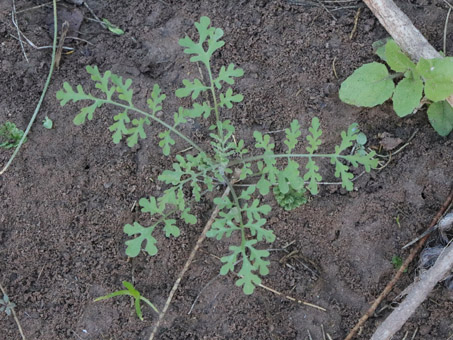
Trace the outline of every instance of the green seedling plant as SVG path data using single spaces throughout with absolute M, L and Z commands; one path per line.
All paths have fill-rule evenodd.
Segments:
M 348 104 L 364 107 L 373 107 L 379 105 L 392 98 L 394 110 L 399 117 L 404 117 L 413 113 L 426 102 L 429 106 L 427 112 L 430 123 L 439 135 L 446 136 L 453 130 L 453 109 L 446 100 L 453 92 L 453 57 L 429 59 L 420 59 L 416 65 L 401 50 L 394 40 L 389 39 L 382 47 L 378 48 L 376 52 L 394 73 L 390 74 L 386 65 L 382 63 L 374 62 L 363 65 L 356 70 L 342 83 L 339 93 L 340 100 Z M 399 81 L 395 87 L 395 79 Z
M 4 294 L 2 299 L 0 299 L 0 312 L 4 312 L 9 316 L 11 315 L 13 310 L 16 306 L 17 305 L 12 302 L 11 302 L 8 296 L 9 295 Z
M 0 148 L 3 148 L 7 149 L 16 147 L 19 143 L 24 133 L 22 130 L 18 129 L 14 123 L 10 122 L 6 122 L 0 125 Z
M 140 320 L 143 321 L 143 315 L 141 309 L 140 302 L 142 301 L 149 305 L 155 312 L 159 314 L 158 309 L 146 298 L 142 296 L 139 291 L 135 289 L 131 283 L 127 281 L 123 281 L 122 283 L 126 290 L 119 290 L 107 295 L 99 297 L 94 300 L 95 302 L 112 298 L 117 296 L 121 296 L 125 295 L 127 296 L 131 296 L 134 300 L 135 311 Z
M 147 102 L 150 111 L 144 111 L 133 104 L 132 80 L 123 78 L 108 71 L 101 75 L 97 67 L 88 66 L 87 71 L 103 96 L 96 96 L 85 92 L 80 84 L 75 89 L 66 82 L 56 95 L 62 106 L 70 102 L 88 102 L 74 118 L 74 124 L 80 125 L 93 118 L 96 109 L 108 104 L 117 109 L 110 127 L 114 144 L 124 139 L 130 148 L 147 137 L 146 125 L 156 124 L 164 129 L 158 133 L 158 143 L 164 155 L 169 156 L 177 141 L 188 144 L 193 149 L 189 152 L 175 154 L 172 168 L 163 171 L 158 179 L 163 182 L 165 189 L 161 195 L 141 198 L 138 202 L 142 212 L 150 214 L 154 221 L 149 225 L 143 225 L 137 221 L 124 225 L 124 231 L 131 239 L 126 241 L 126 254 L 131 257 L 137 257 L 143 250 L 153 257 L 158 251 L 157 242 L 153 234 L 160 226 L 167 237 L 179 237 L 182 224 L 196 224 L 199 218 L 191 213 L 193 205 L 200 201 L 210 192 L 216 192 L 213 202 L 221 210 L 206 236 L 220 240 L 238 234 L 239 242 L 229 247 L 229 253 L 221 258 L 222 266 L 219 272 L 223 275 L 234 271 L 240 275 L 235 285 L 242 287 L 245 294 L 251 294 L 264 276 L 269 272 L 269 252 L 258 243 L 273 243 L 276 237 L 273 231 L 266 227 L 266 216 L 271 212 L 271 206 L 263 202 L 263 198 L 277 188 L 279 193 L 286 195 L 292 192 L 303 192 L 306 188 L 313 196 L 318 193 L 318 183 L 323 179 L 319 169 L 319 160 L 323 158 L 331 161 L 335 171 L 335 176 L 341 179 L 342 186 L 348 190 L 353 190 L 351 167 L 363 166 L 367 172 L 379 165 L 374 152 L 361 154 L 348 152 L 353 146 L 360 132 L 357 124 L 353 124 L 345 131 L 341 132 L 341 143 L 330 153 L 319 153 L 322 133 L 319 119 L 315 117 L 311 121 L 304 153 L 298 139 L 302 134 L 300 123 L 295 119 L 285 131 L 286 137 L 281 145 L 287 146 L 285 153 L 274 153 L 275 145 L 270 136 L 257 131 L 253 132 L 255 151 L 249 151 L 243 140 L 236 141 L 234 135 L 236 131 L 230 120 L 221 119 L 221 114 L 243 100 L 243 95 L 235 92 L 232 87 L 237 79 L 243 75 L 243 70 L 231 64 L 214 71 L 210 61 L 215 52 L 223 46 L 223 30 L 210 26 L 210 18 L 202 17 L 195 25 L 200 38 L 196 42 L 187 36 L 178 42 L 190 56 L 190 61 L 200 63 L 205 69 L 205 77 L 183 80 L 183 86 L 175 91 L 176 98 L 191 98 L 192 106 L 180 107 L 171 115 L 160 115 L 166 96 L 156 83 Z M 206 150 L 181 132 L 181 128 L 197 118 L 211 121 L 209 146 Z M 222 198 L 222 193 L 226 187 L 230 187 L 230 195 Z M 248 185 L 235 186 L 234 181 L 239 181 Z M 303 169 L 298 160 L 304 163 Z
M 102 22 L 107 28 L 108 30 L 117 35 L 123 35 L 124 33 L 124 31 L 122 29 L 115 25 L 111 23 L 108 19 L 104 18 L 102 21 Z
M 47 129 L 52 129 L 53 125 L 53 121 L 47 116 L 46 116 L 42 123 L 43 127 Z
M 403 264 L 403 259 L 400 257 L 396 255 L 392 256 L 391 262 L 394 267 L 394 268 L 398 270 Z M 406 272 L 407 272 L 407 268 L 403 271 Z
M 302 205 L 306 204 L 308 200 L 306 190 L 303 186 L 300 190 L 295 190 L 294 188 L 290 187 L 287 193 L 282 193 L 278 186 L 274 186 L 273 191 L 274 196 L 278 204 L 283 208 L 288 211 L 293 210 Z

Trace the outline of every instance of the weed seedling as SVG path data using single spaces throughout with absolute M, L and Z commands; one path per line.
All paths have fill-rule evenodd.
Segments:
M 123 281 L 122 283 L 126 290 L 120 290 L 104 296 L 99 297 L 94 300 L 95 302 L 99 301 L 104 300 L 118 296 L 126 295 L 130 296 L 134 298 L 135 311 L 139 319 L 143 321 L 143 317 L 141 309 L 140 302 L 142 301 L 149 305 L 155 312 L 159 314 L 158 309 L 146 298 L 142 296 L 139 291 L 135 289 L 131 283 L 127 281 Z
M 5 122 L 5 123 L 0 125 L 0 147 L 3 148 L 7 149 L 15 147 L 18 145 L 24 133 L 22 130 L 18 129 L 14 123 L 9 122 Z
M 97 67 L 88 66 L 87 70 L 96 88 L 105 95 L 100 97 L 85 92 L 81 85 L 74 88 L 66 82 L 56 95 L 62 106 L 70 102 L 88 102 L 74 118 L 74 124 L 80 125 L 94 118 L 95 109 L 108 104 L 117 109 L 110 127 L 114 144 L 124 139 L 131 148 L 147 136 L 146 126 L 157 123 L 164 129 L 157 134 L 163 154 L 168 157 L 177 140 L 192 146 L 192 151 L 184 154 L 175 154 L 172 168 L 163 171 L 158 179 L 163 182 L 164 190 L 161 195 L 142 198 L 138 201 L 142 212 L 150 214 L 154 220 L 147 227 L 136 221 L 124 226 L 124 232 L 132 238 L 126 241 L 126 254 L 131 257 L 137 257 L 143 248 L 151 257 L 158 252 L 156 240 L 152 234 L 160 226 L 167 237 L 179 237 L 182 224 L 196 224 L 198 219 L 191 211 L 194 202 L 199 202 L 206 193 L 215 192 L 216 197 L 213 201 L 220 211 L 206 236 L 219 240 L 237 233 L 240 242 L 229 247 L 229 253 L 222 257 L 220 273 L 224 275 L 231 271 L 239 274 L 236 285 L 242 287 L 245 294 L 251 294 L 264 276 L 269 272 L 269 251 L 259 246 L 259 242 L 273 243 L 276 237 L 273 231 L 266 227 L 266 216 L 271 212 L 271 206 L 262 202 L 262 198 L 277 189 L 277 197 L 296 197 L 296 203 L 284 202 L 283 206 L 290 207 L 303 201 L 300 193 L 307 189 L 313 196 L 318 193 L 318 182 L 322 181 L 318 160 L 322 158 L 330 160 L 343 187 L 350 191 L 353 187 L 351 167 L 363 166 L 367 172 L 377 167 L 378 161 L 374 158 L 375 152 L 352 153 L 348 151 L 356 142 L 360 132 L 357 124 L 353 124 L 345 131 L 341 132 L 341 141 L 331 153 L 319 153 L 322 133 L 319 119 L 315 117 L 311 120 L 304 153 L 298 139 L 302 135 L 300 123 L 295 119 L 286 130 L 286 137 L 281 145 L 285 147 L 285 153 L 274 153 L 275 145 L 270 136 L 257 131 L 253 133 L 255 151 L 251 152 L 247 149 L 244 141 L 235 139 L 235 128 L 230 120 L 223 120 L 220 113 L 243 101 L 243 95 L 235 92 L 232 87 L 244 71 L 233 64 L 223 66 L 216 72 L 211 66 L 211 59 L 215 52 L 224 45 L 222 29 L 210 26 L 210 18 L 204 17 L 194 24 L 200 36 L 197 42 L 187 36 L 178 41 L 193 62 L 197 62 L 204 66 L 205 73 L 204 77 L 182 80 L 183 86 L 175 91 L 177 98 L 191 97 L 193 103 L 191 107 L 180 107 L 171 115 L 159 115 L 166 96 L 156 83 L 147 101 L 149 112 L 143 111 L 133 104 L 132 80 L 123 78 L 107 70 L 103 75 Z M 210 148 L 205 150 L 194 141 L 182 133 L 180 129 L 196 119 L 210 120 Z M 231 195 L 222 197 L 221 193 L 226 187 L 230 188 Z M 234 186 L 233 181 L 241 181 L 249 186 Z M 302 169 L 298 161 L 305 161 Z
M 109 30 L 113 33 L 117 35 L 123 35 L 124 33 L 124 31 L 117 26 L 111 23 L 108 19 L 104 18 L 102 21 Z
M 372 107 L 379 105 L 392 98 L 394 110 L 399 117 L 404 117 L 414 112 L 426 102 L 429 106 L 427 112 L 429 121 L 438 134 L 445 137 L 453 130 L 453 109 L 446 100 L 453 92 L 453 57 L 429 59 L 420 59 L 417 64 L 413 63 L 401 50 L 393 40 L 388 40 L 385 45 L 377 49 L 376 53 L 395 73 L 390 75 L 385 64 L 374 62 L 366 64 L 357 69 L 342 83 L 339 93 L 340 99 L 345 103 L 357 106 Z M 396 86 L 394 80 L 401 79 Z M 423 93 L 425 97 L 422 101 Z
M 46 116 L 42 123 L 43 127 L 47 129 L 52 129 L 53 125 L 53 121 L 49 118 Z
M 0 299 L 0 312 L 5 312 L 9 317 L 12 313 L 12 311 L 16 306 L 17 305 L 12 302 L 11 302 L 8 296 L 9 295 L 4 294 L 2 299 Z
M 402 258 L 396 255 L 392 256 L 391 262 L 395 269 L 397 269 L 397 270 L 402 266 L 403 262 Z M 407 268 L 403 271 L 406 272 L 407 272 Z
M 281 192 L 278 186 L 273 187 L 273 193 L 276 200 L 279 205 L 283 208 L 288 211 L 293 210 L 302 205 L 307 203 L 306 189 L 302 187 L 299 191 L 291 187 L 286 194 Z

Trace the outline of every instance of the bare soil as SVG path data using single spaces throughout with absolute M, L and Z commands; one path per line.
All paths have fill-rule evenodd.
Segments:
M 269 198 L 274 208 L 268 225 L 278 237 L 272 248 L 298 252 L 284 262 L 285 251 L 271 252 L 271 271 L 262 283 L 283 293 L 327 308 L 326 313 L 291 301 L 260 288 L 251 296 L 245 296 L 232 275 L 218 276 L 220 264 L 212 255 L 221 256 L 227 251 L 227 242 L 205 241 L 177 293 L 157 339 L 310 339 L 322 339 L 322 328 L 334 339 L 342 339 L 388 282 L 394 272 L 391 257 L 408 255 L 401 247 L 422 232 L 445 200 L 453 183 L 453 135 L 441 139 L 429 125 L 425 109 L 405 119 L 398 119 L 389 103 L 373 109 L 357 108 L 339 102 L 338 85 L 360 65 L 374 60 L 371 43 L 388 35 L 370 11 L 360 2 L 333 5 L 328 11 L 317 3 L 289 1 L 172 1 L 122 1 L 88 0 L 89 7 L 101 18 L 106 18 L 126 31 L 120 37 L 99 26 L 85 7 L 61 1 L 58 8 L 76 22 L 83 17 L 79 30 L 71 33 L 90 42 L 68 39 L 65 44 L 75 48 L 73 54 L 63 55 L 60 70 L 56 71 L 36 122 L 24 147 L 7 173 L 0 177 L 0 280 L 14 303 L 27 339 L 147 339 L 158 316 L 144 305 L 144 323 L 135 316 L 128 297 L 94 303 L 94 298 L 121 288 L 122 280 L 130 281 L 160 309 L 213 207 L 207 202 L 198 207 L 199 225 L 182 228 L 182 235 L 175 240 L 159 236 L 159 255 L 127 259 L 122 226 L 142 217 L 134 202 L 147 195 L 158 195 L 162 189 L 156 178 L 173 160 L 163 155 L 152 137 L 130 150 L 125 144 L 114 145 L 107 127 L 114 121 L 108 107 L 100 109 L 90 123 L 77 128 L 72 121 L 80 106 L 71 105 L 61 108 L 54 95 L 64 81 L 92 88 L 84 67 L 91 64 L 133 79 L 136 102 L 143 107 L 154 83 L 159 83 L 168 97 L 164 110 L 170 114 L 181 104 L 172 94 L 189 73 L 198 72 L 176 42 L 186 34 L 194 34 L 193 23 L 204 14 L 225 31 L 226 46 L 215 57 L 215 68 L 232 62 L 244 69 L 246 75 L 234 86 L 246 96 L 242 104 L 225 114 L 238 128 L 238 137 L 249 143 L 252 130 L 265 132 L 284 129 L 297 117 L 306 130 L 313 116 L 320 117 L 326 151 L 339 141 L 339 132 L 356 121 L 369 138 L 369 145 L 379 150 L 383 132 L 404 142 L 417 132 L 410 145 L 394 156 L 385 168 L 359 177 L 354 192 L 346 192 L 337 185 L 322 186 L 320 195 L 291 213 L 281 209 Z M 37 50 L 25 45 L 29 63 L 24 60 L 11 20 L 12 0 L 0 1 L 0 99 L 0 122 L 11 120 L 24 129 L 33 113 L 49 70 L 50 49 Z M 394 339 L 417 332 L 414 339 L 445 340 L 453 335 L 453 296 L 440 284 Z M 441 50 L 447 7 L 441 0 L 396 1 L 436 49 Z M 51 45 L 52 8 L 48 5 L 17 14 L 21 30 L 38 46 Z M 20 339 L 15 321 L 3 313 L 0 317 L 0 339 Z M 415 278 L 417 269 L 414 263 L 382 306 L 386 306 Z M 367 339 L 390 311 L 387 307 L 368 322 L 357 339 Z M 187 129 L 192 138 L 203 142 L 209 121 Z M 40 1 L 16 1 L 18 12 L 46 2 Z M 447 54 L 453 54 L 453 32 L 447 29 Z M 41 122 L 47 114 L 54 122 L 53 130 L 44 129 Z M 326 167 L 324 180 L 336 183 L 333 171 Z M 5 164 L 12 152 L 0 150 L 0 164 Z M 362 7 L 352 39 L 357 7 Z M 276 132 L 275 140 L 278 145 L 284 136 Z M 149 134 L 154 137 L 158 130 L 150 128 Z

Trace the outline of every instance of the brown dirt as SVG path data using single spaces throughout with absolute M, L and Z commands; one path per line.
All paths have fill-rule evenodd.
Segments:
M 389 280 L 394 270 L 390 261 L 393 255 L 407 256 L 400 248 L 422 231 L 443 202 L 452 186 L 453 134 L 441 139 L 428 124 L 425 109 L 407 119 L 398 119 L 388 104 L 372 109 L 359 109 L 339 102 L 338 85 L 360 64 L 373 60 L 371 42 L 388 36 L 368 9 L 362 8 L 355 37 L 350 39 L 356 9 L 342 9 L 329 13 L 323 8 L 298 5 L 283 1 L 111 1 L 91 0 L 87 2 L 100 18 L 107 18 L 127 32 L 117 37 L 86 18 L 92 17 L 85 8 L 61 2 L 69 11 L 76 7 L 84 17 L 79 35 L 93 44 L 67 40 L 76 52 L 64 56 L 60 69 L 55 74 L 40 113 L 26 143 L 10 169 L 0 180 L 0 280 L 13 300 L 27 339 L 147 339 L 157 317 L 144 305 L 145 322 L 138 321 L 126 297 L 95 303 L 94 298 L 120 288 L 122 280 L 134 281 L 138 290 L 161 308 L 203 225 L 183 228 L 180 238 L 167 240 L 159 235 L 160 254 L 151 258 L 143 254 L 132 260 L 126 258 L 122 226 L 142 216 L 133 205 L 140 197 L 161 192 L 154 178 L 172 162 L 161 154 L 154 140 L 147 140 L 131 150 L 123 144 L 113 145 L 107 128 L 113 119 L 107 107 L 98 112 L 94 121 L 79 128 L 72 124 L 77 105 L 60 106 L 54 95 L 64 81 L 91 86 L 83 67 L 91 64 L 133 79 L 136 102 L 143 106 L 153 84 L 157 82 L 170 95 L 189 72 L 198 72 L 176 43 L 186 32 L 193 33 L 193 22 L 204 14 L 225 31 L 226 45 L 215 58 L 216 67 L 232 62 L 244 69 L 246 75 L 236 84 L 246 100 L 226 115 L 240 128 L 238 136 L 248 141 L 252 130 L 270 131 L 284 129 L 296 117 L 305 128 L 315 114 L 321 119 L 325 149 L 338 142 L 339 132 L 352 122 L 358 122 L 373 146 L 379 144 L 378 135 L 386 132 L 405 141 L 418 129 L 413 142 L 384 169 L 362 176 L 356 183 L 356 190 L 348 194 L 337 186 L 324 186 L 319 196 L 293 213 L 274 208 L 268 224 L 278 237 L 272 248 L 280 248 L 292 242 L 288 250 L 297 250 L 300 257 L 288 260 L 290 267 L 278 262 L 286 254 L 276 251 L 271 254 L 271 272 L 262 283 L 284 293 L 327 307 L 327 313 L 291 302 L 260 288 L 250 297 L 234 285 L 234 276 L 217 276 L 221 264 L 208 254 L 222 255 L 228 243 L 206 240 L 178 291 L 158 339 L 309 339 L 322 339 L 321 326 L 335 339 L 342 339 Z M 26 48 L 30 62 L 24 61 L 10 18 L 12 0 L 0 2 L 1 95 L 0 122 L 11 120 L 24 129 L 33 112 L 49 69 L 50 51 Z M 394 339 L 418 330 L 415 339 L 448 339 L 453 333 L 451 295 L 440 285 Z M 431 43 L 440 51 L 447 8 L 442 1 L 415 0 L 397 2 Z M 51 45 L 49 6 L 18 14 L 20 27 L 36 45 Z M 20 339 L 13 318 L 0 315 L 0 339 Z M 368 322 L 358 339 L 368 339 L 379 322 L 389 313 L 387 309 Z M 385 304 L 412 281 L 416 273 L 413 265 Z M 188 131 L 198 140 L 204 140 L 204 124 Z M 25 9 L 46 1 L 16 1 L 18 9 Z M 54 122 L 54 129 L 46 130 L 40 123 L 47 114 Z M 171 94 L 164 108 L 168 113 L 179 105 Z M 201 221 L 209 218 L 210 205 L 199 206 Z M 303 260 L 321 273 L 317 279 L 301 265 Z M 11 151 L 0 151 L 0 164 L 5 164 Z M 453 53 L 452 33 L 447 34 L 448 52 Z M 336 181 L 331 170 L 326 171 L 325 180 Z M 200 293 L 191 315 L 187 313 Z M 339 79 L 333 74 L 333 60 Z M 401 227 L 394 221 L 399 215 Z

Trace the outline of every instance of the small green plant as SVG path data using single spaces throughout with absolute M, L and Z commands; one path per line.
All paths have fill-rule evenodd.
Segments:
M 139 291 L 135 289 L 131 283 L 127 281 L 123 281 L 122 283 L 126 290 L 120 290 L 104 296 L 99 297 L 94 300 L 95 302 L 112 298 L 118 296 L 126 295 L 134 298 L 134 304 L 136 313 L 139 319 L 143 321 L 143 317 L 141 309 L 140 302 L 142 301 L 149 305 L 155 312 L 159 314 L 158 309 L 146 298 L 142 296 Z
M 113 33 L 117 35 L 123 35 L 124 33 L 124 31 L 117 26 L 111 23 L 108 19 L 104 18 L 102 21 L 102 23 L 104 23 L 107 28 L 108 29 Z
M 124 139 L 130 148 L 148 136 L 145 127 L 153 122 L 164 128 L 157 136 L 164 155 L 169 155 L 178 138 L 193 148 L 190 153 L 175 155 L 172 169 L 164 170 L 158 179 L 165 184 L 165 189 L 159 197 L 146 197 L 139 200 L 140 211 L 152 215 L 153 221 L 148 227 L 136 222 L 124 225 L 124 232 L 132 238 L 126 241 L 126 254 L 131 257 L 137 257 L 143 248 L 151 256 L 158 252 L 153 232 L 161 225 L 166 237 L 179 237 L 182 223 L 197 224 L 197 217 L 191 213 L 193 202 L 199 202 L 206 193 L 215 191 L 217 196 L 212 202 L 221 209 L 207 236 L 218 240 L 236 233 L 241 237 L 239 244 L 230 246 L 230 253 L 221 258 L 223 265 L 220 272 L 223 276 L 239 266 L 237 286 L 241 286 L 246 294 L 251 294 L 261 281 L 260 277 L 269 273 L 268 251 L 257 246 L 259 242 L 271 243 L 276 239 L 273 231 L 266 228 L 266 217 L 272 209 L 269 205 L 263 203 L 261 198 L 277 187 L 280 194 L 287 195 L 290 191 L 301 192 L 306 189 L 313 195 L 318 194 L 318 184 L 322 179 L 317 161 L 322 158 L 328 159 L 335 168 L 335 176 L 341 178 L 342 186 L 348 190 L 353 190 L 351 167 L 363 166 L 367 172 L 379 165 L 374 152 L 360 154 L 347 152 L 354 145 L 360 132 L 357 124 L 353 124 L 345 131 L 341 132 L 341 142 L 332 153 L 319 153 L 322 133 L 318 117 L 312 118 L 304 154 L 300 153 L 299 138 L 302 134 L 299 122 L 295 119 L 286 130 L 285 153 L 274 153 L 275 144 L 268 135 L 257 131 L 253 133 L 256 151 L 251 156 L 243 140 L 235 141 L 235 129 L 230 120 L 221 120 L 220 112 L 244 100 L 242 94 L 235 93 L 231 87 L 237 78 L 243 76 L 243 70 L 232 64 L 221 67 L 215 75 L 211 66 L 211 56 L 224 45 L 223 32 L 220 28 L 211 27 L 209 18 L 203 17 L 195 25 L 200 38 L 196 42 L 187 36 L 178 42 L 191 55 L 190 62 L 200 62 L 205 68 L 205 77 L 183 80 L 183 87 L 176 90 L 175 95 L 180 98 L 190 97 L 194 103 L 188 108 L 180 107 L 169 117 L 157 115 L 166 96 L 156 83 L 147 102 L 150 112 L 143 111 L 133 104 L 132 79 L 125 80 L 109 71 L 101 74 L 97 67 L 88 66 L 87 71 L 95 83 L 95 87 L 106 96 L 101 98 L 84 92 L 82 86 L 78 85 L 75 90 L 66 81 L 57 96 L 62 106 L 70 102 L 89 101 L 74 118 L 74 124 L 80 125 L 93 118 L 95 110 L 108 103 L 120 111 L 113 117 L 114 122 L 110 127 L 114 144 Z M 213 123 L 210 128 L 211 149 L 205 150 L 181 132 L 180 128 L 194 119 L 210 119 L 213 115 Z M 233 186 L 233 178 L 251 184 L 245 188 Z M 230 196 L 222 197 L 221 192 L 227 185 L 231 190 Z M 305 160 L 305 169 L 301 175 L 300 164 L 296 160 Z
M 53 125 L 53 121 L 49 118 L 46 116 L 42 123 L 43 127 L 47 129 L 52 129 Z
M 10 122 L 4 122 L 6 123 L 0 125 L 0 147 L 3 148 L 7 149 L 15 147 L 18 145 L 24 133 L 22 130 L 18 129 L 14 123 Z
M 302 187 L 301 189 L 297 190 L 291 187 L 287 193 L 282 193 L 277 185 L 273 189 L 274 196 L 278 204 L 283 208 L 288 211 L 293 210 L 298 207 L 308 202 L 306 195 L 306 189 Z
M 386 65 L 376 62 L 366 64 L 357 69 L 342 83 L 339 93 L 340 99 L 345 103 L 357 106 L 372 107 L 379 105 L 392 98 L 394 110 L 399 117 L 404 117 L 412 113 L 426 101 L 429 106 L 427 112 L 429 121 L 438 134 L 445 137 L 453 130 L 453 109 L 446 100 L 453 92 L 453 57 L 429 59 L 422 59 L 416 64 L 407 57 L 393 40 L 388 40 L 385 45 L 377 50 L 377 54 L 395 73 L 390 75 Z M 402 78 L 396 86 L 393 80 Z M 426 98 L 422 101 L 423 93 Z
M 403 262 L 402 258 L 396 255 L 395 255 L 393 256 L 392 257 L 391 262 L 395 269 L 399 269 L 403 264 Z M 406 272 L 407 272 L 407 268 L 403 271 Z
M 8 296 L 9 295 L 4 294 L 2 299 L 0 299 L 0 312 L 4 312 L 9 316 L 11 315 L 13 308 L 17 307 L 15 306 L 17 305 L 12 302 L 11 302 Z

